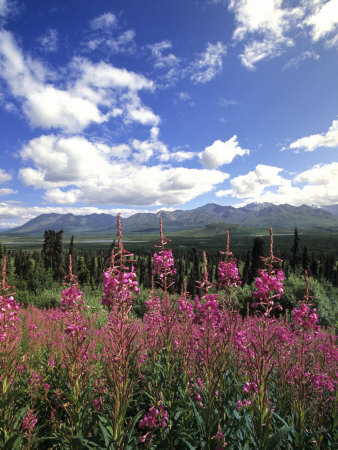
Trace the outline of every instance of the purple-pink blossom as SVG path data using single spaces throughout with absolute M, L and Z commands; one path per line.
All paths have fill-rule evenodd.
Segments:
M 155 275 L 159 275 L 162 279 L 166 274 L 167 276 L 176 274 L 176 270 L 174 267 L 174 260 L 171 249 L 167 249 L 169 250 L 162 250 L 157 253 L 154 253 L 154 265 L 153 274 Z
M 218 269 L 218 282 L 219 286 L 225 286 L 229 287 L 232 286 L 236 287 L 241 284 L 237 264 L 235 260 L 232 260 L 228 262 L 220 261 Z

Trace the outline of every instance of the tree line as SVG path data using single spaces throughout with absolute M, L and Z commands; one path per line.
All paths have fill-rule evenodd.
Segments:
M 45 230 L 42 251 L 25 251 L 21 249 L 10 250 L 3 248 L 0 242 L 0 258 L 5 251 L 8 256 L 8 270 L 12 273 L 15 284 L 20 283 L 26 288 L 34 292 L 54 282 L 61 283 L 68 270 L 69 255 L 72 255 L 73 273 L 77 276 L 80 286 L 89 285 L 94 289 L 98 287 L 102 281 L 102 275 L 108 264 L 115 243 L 113 241 L 108 252 L 103 250 L 79 250 L 73 235 L 68 245 L 64 245 L 63 238 L 63 230 Z M 316 257 L 308 253 L 306 245 L 301 247 L 298 229 L 295 227 L 292 247 L 288 253 L 284 252 L 278 256 L 283 260 L 282 265 L 286 278 L 291 274 L 302 274 L 305 270 L 315 279 L 329 281 L 334 287 L 338 287 L 338 273 L 336 256 L 332 253 L 323 254 Z M 188 292 L 192 295 L 197 294 L 196 281 L 200 281 L 202 276 L 202 255 L 195 247 L 189 251 L 173 250 L 176 272 L 172 289 L 181 293 L 185 280 Z M 246 256 L 238 259 L 242 283 L 250 285 L 255 280 L 259 269 L 263 268 L 262 258 L 267 252 L 263 238 L 256 236 L 253 240 L 252 249 L 247 252 Z M 153 281 L 152 252 L 136 251 L 135 256 L 135 267 L 139 283 L 144 288 L 151 288 Z M 208 268 L 208 281 L 217 283 L 218 277 L 218 263 L 225 257 L 220 251 L 214 252 L 207 252 Z

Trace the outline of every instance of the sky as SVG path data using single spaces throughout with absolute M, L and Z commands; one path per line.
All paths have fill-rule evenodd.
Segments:
M 209 203 L 239 207 L 252 202 L 320 206 L 338 203 L 338 0 L 49 0 L 0 0 L 0 229 L 6 229 L 20 225 L 40 214 L 54 212 L 80 214 L 120 212 L 125 217 L 137 212 L 154 212 L 164 209 L 191 209 Z

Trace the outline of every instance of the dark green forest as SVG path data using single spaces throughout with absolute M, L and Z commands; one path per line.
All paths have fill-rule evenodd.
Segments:
M 9 248 L 0 244 L 0 257 L 7 254 L 7 276 L 11 285 L 15 286 L 18 301 L 23 305 L 31 304 L 41 307 L 54 307 L 59 306 L 63 280 L 68 271 L 69 255 L 72 255 L 73 270 L 81 287 L 86 293 L 86 297 L 91 299 L 92 308 L 99 308 L 102 294 L 102 276 L 108 264 L 115 241 L 99 245 L 78 243 L 76 237 L 64 238 L 63 231 L 46 230 L 42 238 L 42 248 L 26 249 L 22 246 Z M 285 275 L 284 294 L 281 301 L 287 315 L 303 297 L 305 288 L 304 274 L 306 270 L 310 277 L 310 294 L 319 311 L 322 325 L 327 326 L 336 323 L 338 310 L 338 277 L 337 258 L 334 245 L 325 249 L 322 244 L 314 250 L 315 235 L 300 235 L 296 227 L 292 236 L 275 236 L 276 255 L 282 260 L 281 266 Z M 217 291 L 218 264 L 224 257 L 225 236 L 220 235 L 211 239 L 205 237 L 202 239 L 186 238 L 183 246 L 182 239 L 174 236 L 169 244 L 172 249 L 175 261 L 176 272 L 171 289 L 172 293 L 181 293 L 185 281 L 189 294 L 193 297 L 199 293 L 197 281 L 202 279 L 202 249 L 204 244 L 208 263 L 208 278 Z M 231 242 L 231 247 L 238 264 L 242 283 L 236 295 L 238 306 L 242 314 L 248 314 L 252 300 L 252 291 L 258 270 L 263 267 L 262 258 L 268 254 L 268 238 L 262 236 L 239 238 L 235 236 Z M 152 286 L 153 257 L 155 238 L 151 238 L 147 241 L 139 242 L 126 242 L 125 246 L 135 254 L 135 266 L 139 284 L 143 293 L 134 309 L 136 314 L 142 316 L 145 309 L 145 298 Z

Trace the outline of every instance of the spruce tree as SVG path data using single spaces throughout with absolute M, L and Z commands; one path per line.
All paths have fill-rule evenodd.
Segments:
M 252 256 L 251 265 L 248 278 L 248 283 L 250 284 L 254 281 L 258 274 L 258 270 L 263 268 L 263 263 L 262 258 L 264 255 L 264 240 L 260 237 L 255 237 L 253 241 Z
M 309 272 L 310 272 L 310 263 L 311 261 L 308 252 L 306 244 L 303 249 L 302 258 L 302 267 L 305 272 L 305 270 Z
M 290 262 L 290 267 L 294 270 L 298 265 L 300 261 L 299 254 L 299 244 L 300 238 L 298 232 L 298 228 L 296 227 L 294 231 L 294 241 L 293 245 L 291 249 L 292 254 Z
M 250 266 L 251 260 L 251 256 L 250 251 L 248 251 L 246 257 L 243 270 L 242 279 L 243 284 L 247 284 L 249 279 Z

